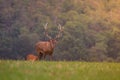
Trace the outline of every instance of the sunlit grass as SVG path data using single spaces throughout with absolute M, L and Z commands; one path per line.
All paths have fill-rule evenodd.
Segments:
M 83 62 L 63 62 L 41 61 L 32 62 L 28 61 L 12 61 L 6 60 L 8 61 L 0 60 L 0 80 L 120 80 L 120 63 L 99 63 L 91 62 L 93 63 Z

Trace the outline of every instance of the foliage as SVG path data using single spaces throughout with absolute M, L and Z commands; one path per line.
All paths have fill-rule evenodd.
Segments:
M 63 36 L 59 41 L 54 53 L 55 60 L 71 60 L 92 61 L 120 61 L 120 35 L 119 37 L 120 31 L 120 27 L 119 29 L 120 21 L 120 10 L 119 3 L 120 5 L 120 0 L 96 0 L 92 1 L 88 0 L 51 0 L 34 0 L 36 1 L 30 0 L 0 0 L 0 59 L 24 59 L 27 54 L 30 53 L 34 53 L 36 54 L 34 47 L 36 42 L 40 40 L 46 40 L 48 39 L 44 37 L 44 31 L 43 26 L 47 21 L 49 24 L 50 34 L 51 34 L 53 38 L 56 32 L 57 34 L 56 26 L 57 28 L 58 23 L 60 23 L 63 27 L 64 25 L 64 31 Z

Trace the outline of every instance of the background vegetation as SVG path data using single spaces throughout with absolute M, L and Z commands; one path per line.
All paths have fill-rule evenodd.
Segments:
M 34 47 L 35 43 L 38 41 L 43 40 L 47 40 L 47 39 L 44 34 L 43 23 L 44 25 L 47 21 L 49 24 L 49 28 L 50 28 L 49 32 L 52 37 L 54 37 L 57 32 L 56 28 L 59 22 L 65 28 L 64 31 L 63 38 L 62 36 L 54 52 L 54 60 L 70 60 L 91 61 L 120 61 L 120 14 L 120 0 L 67 0 L 0 0 L 0 59 L 24 59 L 27 54 L 30 53 L 36 53 Z

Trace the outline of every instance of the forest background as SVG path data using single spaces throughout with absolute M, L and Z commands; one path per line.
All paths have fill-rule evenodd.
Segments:
M 45 37 L 44 32 L 43 24 L 48 23 L 49 33 L 53 38 L 57 32 L 57 28 L 58 24 L 60 24 L 65 27 L 64 28 L 64 32 L 57 45 L 53 54 L 54 54 L 54 60 L 68 60 L 72 61 L 76 60 L 81 61 L 111 61 L 120 62 L 120 10 L 120 0 L 0 0 L 0 59 L 7 59 L 24 60 L 26 55 L 30 53 L 32 53 L 36 54 L 35 48 L 35 43 L 42 40 L 49 40 Z

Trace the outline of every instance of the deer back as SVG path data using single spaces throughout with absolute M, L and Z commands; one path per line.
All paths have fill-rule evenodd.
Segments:
M 28 56 L 27 54 L 26 60 L 30 60 L 34 61 L 39 59 L 38 56 L 32 55 L 34 54 L 29 54 Z

